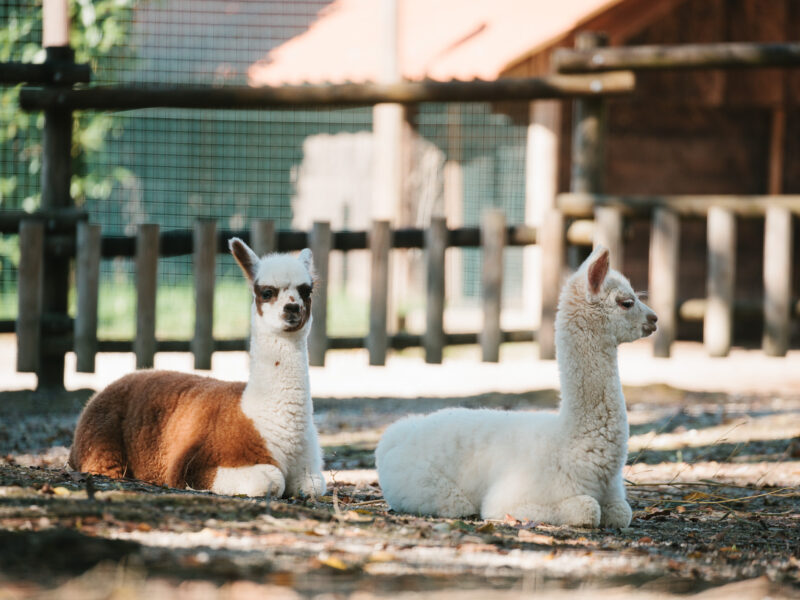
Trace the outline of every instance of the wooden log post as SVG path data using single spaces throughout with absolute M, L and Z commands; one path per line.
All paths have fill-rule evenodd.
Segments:
M 677 324 L 677 300 L 680 230 L 679 215 L 667 209 L 656 208 L 653 215 L 650 246 L 649 283 L 650 304 L 658 317 L 658 328 L 653 337 L 653 353 L 655 357 L 668 358 L 671 352 L 671 346 L 676 338 Z
M 541 230 L 541 243 L 542 265 L 541 273 L 542 303 L 539 333 L 538 331 L 539 358 L 543 360 L 551 360 L 556 357 L 555 346 L 555 319 L 565 263 L 565 220 L 563 214 L 558 209 L 553 209 L 546 212 L 543 218 Z
M 94 372 L 97 347 L 98 301 L 101 246 L 101 225 L 79 222 L 77 228 L 76 269 L 77 307 L 74 325 L 74 349 L 76 356 L 76 371 L 81 372 Z
M 733 310 L 736 252 L 736 223 L 734 214 L 725 208 L 711 207 L 708 212 L 707 230 L 708 246 L 708 270 L 707 289 L 708 303 L 704 321 L 704 343 L 710 356 L 717 357 L 727 356 L 730 350 L 732 341 Z
M 312 308 L 313 323 L 308 342 L 309 352 L 309 365 L 314 366 L 324 366 L 328 346 L 327 325 L 327 298 L 329 259 L 333 238 L 329 222 L 314 222 L 309 238 L 309 244 L 312 251 L 317 277 Z
M 604 190 L 604 143 L 606 123 L 606 104 L 601 97 L 588 97 L 575 100 L 573 106 L 572 159 L 570 189 L 572 193 L 601 194 Z M 615 208 L 597 208 L 595 212 L 596 225 L 594 245 L 602 244 L 609 248 L 612 267 L 620 269 L 622 262 L 621 240 L 622 218 Z M 607 45 L 607 37 L 597 32 L 581 32 L 576 36 L 575 45 L 578 50 L 590 50 Z M 582 256 L 576 249 L 570 251 L 570 267 L 574 269 L 580 264 Z
M 277 251 L 277 239 L 275 229 L 275 223 L 271 220 L 260 219 L 253 222 L 251 226 L 251 242 L 253 251 L 260 257 L 273 252 Z
M 426 328 L 424 337 L 425 357 L 426 363 L 438 364 L 442 362 L 445 339 L 444 326 L 445 291 L 445 260 L 448 231 L 445 217 L 433 217 L 425 234 L 426 286 Z
M 623 218 L 620 210 L 612 207 L 595 207 L 594 212 L 594 218 L 595 220 L 593 246 L 601 245 L 609 249 L 610 255 L 610 264 L 611 268 L 621 271 L 623 270 L 623 244 L 622 240 L 623 232 Z
M 16 326 L 17 346 L 17 372 L 38 372 L 40 354 L 44 256 L 44 225 L 42 221 L 31 219 L 25 219 L 20 222 L 19 234 L 20 256 L 18 268 L 18 309 Z
M 154 358 L 156 347 L 156 301 L 157 279 L 159 248 L 159 226 L 155 224 L 140 224 L 137 229 L 135 266 L 136 270 L 136 295 L 137 299 L 136 318 L 136 335 L 133 346 L 136 359 L 136 369 L 152 368 L 154 364 Z
M 64 389 L 65 354 L 73 345 L 72 337 L 74 326 L 68 316 L 68 303 L 70 259 L 67 255 L 46 256 L 43 263 L 42 290 L 42 310 L 43 322 L 37 372 L 37 387 L 41 389 Z M 73 117 L 70 109 L 59 106 L 50 106 L 44 113 L 44 126 L 42 136 L 41 197 L 41 210 L 54 212 L 57 221 L 57 212 L 71 210 L 73 203 L 70 193 L 72 169 L 71 161 Z M 45 48 L 46 56 L 45 65 L 74 65 L 74 51 L 65 45 Z M 64 86 L 50 86 L 50 90 L 57 93 L 65 91 Z
M 389 251 L 391 246 L 391 234 L 389 220 L 374 220 L 370 231 L 368 240 L 371 256 L 370 300 L 369 315 L 369 330 L 367 338 L 367 346 L 370 365 L 385 365 L 388 345 L 388 334 L 387 330 L 388 318 Z
M 783 207 L 773 206 L 767 209 L 765 223 L 764 246 L 764 330 L 762 344 L 765 354 L 772 356 L 785 356 L 788 350 L 790 338 L 793 260 L 793 224 L 791 211 Z
M 502 340 L 501 321 L 502 296 L 504 257 L 504 248 L 506 244 L 506 235 L 505 216 L 502 210 L 492 209 L 485 212 L 481 224 L 481 244 L 483 253 L 482 276 L 483 310 L 483 327 L 479 336 L 482 350 L 482 361 L 487 362 L 498 362 L 500 345 Z
M 213 330 L 215 272 L 217 245 L 217 231 L 216 222 L 212 220 L 201 220 L 196 222 L 193 234 L 193 260 L 195 291 L 195 325 L 191 348 L 194 355 L 194 369 L 211 369 L 212 357 L 214 347 Z

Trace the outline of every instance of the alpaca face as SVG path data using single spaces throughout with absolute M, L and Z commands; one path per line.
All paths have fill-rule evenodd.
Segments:
M 251 285 L 253 296 L 253 330 L 276 334 L 307 333 L 310 328 L 311 318 L 311 299 L 313 288 L 313 267 L 311 251 L 305 248 L 297 257 L 286 254 L 272 254 L 260 258 L 243 242 L 237 238 L 232 238 L 229 243 L 231 251 Z
M 608 249 L 598 248 L 590 255 L 568 283 L 559 305 L 562 326 L 580 329 L 584 333 L 590 333 L 598 339 L 608 339 L 616 345 L 648 336 L 656 331 L 657 316 L 653 310 L 641 301 L 625 276 L 609 267 L 609 258 Z

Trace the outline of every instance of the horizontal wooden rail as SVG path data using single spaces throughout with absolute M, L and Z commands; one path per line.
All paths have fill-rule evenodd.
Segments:
M 397 333 L 388 337 L 388 349 L 399 350 L 424 346 L 424 334 Z M 356 336 L 340 336 L 328 338 L 327 348 L 331 350 L 356 349 L 364 348 L 366 343 L 366 337 Z M 97 343 L 97 352 L 110 352 L 121 353 L 133 351 L 133 340 L 100 339 Z M 249 341 L 245 338 L 236 338 L 232 339 L 214 339 L 214 351 L 247 351 L 249 347 Z M 156 340 L 156 352 L 190 352 L 192 340 Z M 479 343 L 479 334 L 470 332 L 445 334 L 445 345 L 475 345 Z M 501 333 L 503 343 L 531 342 L 535 340 L 535 332 L 531 330 L 509 330 Z
M 55 83 L 59 84 L 78 83 L 88 83 L 91 79 L 91 69 L 89 64 L 49 63 L 40 63 L 36 64 L 13 62 L 0 63 L 0 85 L 15 85 L 23 83 L 32 84 L 46 84 Z
M 0 234 L 17 234 L 22 221 L 31 219 L 42 221 L 48 233 L 59 232 L 69 232 L 74 231 L 77 223 L 89 219 L 86 211 L 79 209 L 59 209 L 57 210 L 42 210 L 31 213 L 18 210 L 8 210 L 0 211 Z
M 554 51 L 552 59 L 554 68 L 559 73 L 585 73 L 620 70 L 642 71 L 647 70 L 754 68 L 800 66 L 800 43 L 742 43 L 687 44 L 681 45 L 654 45 L 599 48 L 588 50 L 561 48 Z
M 193 253 L 193 235 L 191 230 L 174 230 L 159 233 L 159 256 L 166 257 L 189 255 Z M 103 258 L 134 257 L 136 253 L 136 235 L 132 236 L 103 236 L 101 244 L 101 254 Z M 345 251 L 369 249 L 367 231 L 340 231 L 332 233 L 333 241 L 332 250 Z M 414 248 L 421 249 L 425 247 L 425 229 L 393 229 L 391 237 L 391 248 Z M 300 250 L 308 246 L 308 234 L 303 231 L 276 231 L 275 236 L 275 251 L 285 252 Z M 476 227 L 447 230 L 447 247 L 479 247 L 481 243 L 480 229 Z M 507 245 L 516 247 L 537 244 L 537 228 L 525 225 L 512 225 L 507 228 Z M 250 230 L 220 230 L 217 234 L 217 253 L 228 254 L 228 240 L 232 237 L 239 237 L 247 243 L 251 241 L 252 234 Z M 75 255 L 75 239 L 50 237 L 48 241 L 48 253 Z M 0 233 L 17 233 L 18 229 L 5 231 L 0 228 Z M 59 230 L 63 227 L 67 229 L 67 225 L 59 224 Z M 72 221 L 70 227 L 74 228 L 76 221 Z M 0 224 L 2 224 L 2 213 L 0 213 Z M 578 240 L 584 234 L 578 233 Z M 40 213 L 33 213 L 37 218 Z
M 567 218 L 591 218 L 596 207 L 611 207 L 619 209 L 626 215 L 648 215 L 658 208 L 668 209 L 681 216 L 705 217 L 710 207 L 714 206 L 729 210 L 738 216 L 753 217 L 763 217 L 769 208 L 775 206 L 784 208 L 795 214 L 800 214 L 800 195 L 622 195 L 580 194 L 569 193 L 557 195 L 557 205 Z
M 678 314 L 681 320 L 689 322 L 699 322 L 703 321 L 707 313 L 708 307 L 708 300 L 705 298 L 690 298 L 679 303 Z M 763 315 L 763 303 L 755 300 L 735 300 L 733 304 L 733 310 L 737 317 L 746 318 L 758 318 Z M 800 318 L 800 298 L 792 298 L 790 305 L 790 316 L 794 318 Z
M 336 108 L 344 106 L 368 106 L 380 103 L 411 104 L 425 102 L 482 102 L 563 98 L 617 94 L 631 92 L 635 85 L 635 78 L 629 71 L 587 75 L 553 75 L 535 78 L 502 79 L 494 81 L 430 81 L 383 84 L 378 83 L 265 87 L 230 86 L 221 88 L 212 86 L 178 87 L 138 87 L 122 86 L 75 89 L 23 88 L 20 94 L 20 105 L 23 110 L 34 111 L 56 107 L 71 110 L 106 110 L 115 111 L 151 108 L 215 109 L 238 109 L 242 110 L 296 108 L 300 106 L 320 108 Z

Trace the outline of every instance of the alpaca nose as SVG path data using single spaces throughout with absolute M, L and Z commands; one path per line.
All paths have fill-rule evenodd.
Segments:
M 654 313 L 649 313 L 647 316 L 647 318 L 648 322 L 653 323 L 653 324 L 657 322 L 658 318 L 656 314 Z
M 295 303 L 289 303 L 284 306 L 284 310 L 286 313 L 293 314 L 297 314 L 300 312 L 300 308 L 299 304 Z

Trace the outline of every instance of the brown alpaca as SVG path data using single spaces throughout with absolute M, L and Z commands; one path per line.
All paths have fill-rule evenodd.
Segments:
M 297 259 L 288 255 L 271 255 L 260 259 L 237 237 L 230 241 L 231 250 L 246 275 L 254 295 L 251 336 L 251 375 L 247 384 L 167 371 L 143 371 L 124 376 L 93 397 L 80 416 L 68 464 L 77 470 L 114 477 L 130 477 L 170 487 L 203 489 L 225 494 L 276 495 L 303 493 L 321 495 L 326 490 L 321 471 L 321 455 L 312 416 L 313 412 L 308 386 L 306 337 L 311 324 L 310 297 L 313 276 L 310 251 L 304 250 Z

